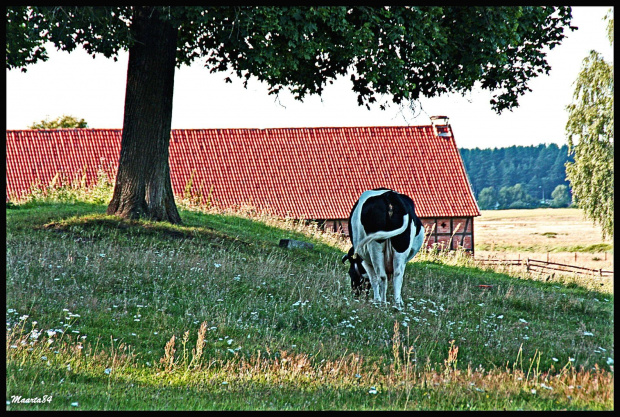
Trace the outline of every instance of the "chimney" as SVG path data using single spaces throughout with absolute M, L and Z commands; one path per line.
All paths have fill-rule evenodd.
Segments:
M 452 131 L 449 123 L 449 119 L 447 116 L 440 115 L 436 116 L 432 116 L 430 117 L 435 133 L 439 137 L 443 137 L 445 138 L 452 137 Z

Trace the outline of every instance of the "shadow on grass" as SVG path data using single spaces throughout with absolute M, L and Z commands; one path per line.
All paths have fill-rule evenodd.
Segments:
M 176 225 L 166 222 L 155 222 L 143 220 L 130 220 L 104 214 L 88 214 L 52 221 L 33 228 L 41 230 L 50 230 L 55 232 L 71 234 L 80 237 L 88 236 L 92 239 L 117 236 L 122 236 L 134 238 L 149 238 L 166 241 L 174 241 L 198 239 L 216 244 L 226 241 L 251 246 L 255 246 L 254 242 L 231 236 L 215 229 L 205 226 L 194 226 Z
M 157 222 L 146 220 L 133 220 L 107 215 L 105 205 L 80 202 L 73 203 L 47 202 L 37 202 L 18 205 L 7 206 L 7 227 L 10 232 L 49 231 L 71 235 L 81 241 L 91 241 L 106 238 L 144 238 L 169 242 L 192 240 L 217 245 L 225 243 L 234 243 L 249 246 L 264 248 L 278 247 L 279 239 L 290 238 L 307 241 L 311 240 L 315 246 L 314 252 L 323 254 L 334 251 L 328 245 L 299 233 L 271 226 L 237 216 L 199 213 L 181 210 L 182 224 L 177 225 L 166 222 Z M 301 250 L 288 250 L 294 255 Z

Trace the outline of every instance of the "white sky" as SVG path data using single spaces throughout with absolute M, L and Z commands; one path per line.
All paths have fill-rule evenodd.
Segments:
M 458 147 L 466 148 L 488 148 L 547 143 L 566 144 L 564 129 L 567 119 L 566 106 L 571 102 L 574 82 L 581 68 L 582 62 L 592 49 L 597 50 L 608 60 L 613 60 L 613 49 L 607 38 L 605 15 L 609 7 L 574 7 L 572 25 L 580 28 L 569 33 L 561 44 L 549 52 L 550 75 L 542 75 L 528 82 L 532 91 L 521 97 L 518 108 L 498 115 L 490 108 L 490 92 L 478 90 L 463 97 L 457 94 L 421 100 L 422 111 L 415 117 L 410 113 L 401 113 L 395 104 L 383 112 L 376 106 L 369 111 L 358 105 L 349 80 L 345 77 L 326 87 L 322 97 L 311 96 L 300 102 L 284 91 L 277 102 L 268 94 L 266 86 L 251 78 L 247 89 L 242 88 L 242 80 L 232 77 L 233 84 L 223 82 L 228 73 L 210 74 L 200 62 L 176 69 L 172 129 L 226 128 L 320 127 L 331 126 L 393 126 L 430 124 L 429 116 L 444 115 L 449 117 Z M 53 46 L 48 49 L 50 60 L 28 67 L 26 74 L 17 69 L 6 71 L 7 95 L 6 129 L 25 129 L 34 122 L 47 118 L 52 119 L 65 114 L 85 119 L 91 128 L 122 128 L 128 52 L 120 54 L 117 62 L 99 55 L 94 59 L 80 48 L 72 53 L 58 52 Z

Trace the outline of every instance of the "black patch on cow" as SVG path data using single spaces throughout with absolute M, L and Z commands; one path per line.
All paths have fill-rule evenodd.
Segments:
M 390 231 L 402 227 L 404 214 L 409 214 L 410 220 L 413 220 L 416 227 L 415 233 L 418 234 L 422 225 L 421 221 L 415 214 L 413 201 L 407 196 L 390 190 L 380 195 L 368 198 L 365 202 L 361 212 L 361 222 L 367 234 L 374 233 L 378 231 Z M 393 247 L 397 252 L 401 253 L 407 250 L 409 246 L 411 229 L 407 228 L 403 233 L 391 238 L 391 242 Z
M 398 196 L 406 207 L 408 212 L 410 216 L 410 220 L 413 220 L 416 228 L 415 237 L 420 233 L 421 226 L 422 228 L 422 223 L 418 216 L 415 213 L 415 205 L 412 199 L 408 196 L 404 194 L 397 194 Z

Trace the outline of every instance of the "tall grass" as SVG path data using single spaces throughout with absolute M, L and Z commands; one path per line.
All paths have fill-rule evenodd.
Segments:
M 111 201 L 115 180 L 104 171 L 100 169 L 97 173 L 97 178 L 92 185 L 87 185 L 87 176 L 85 172 L 75 175 L 73 179 L 69 179 L 64 175 L 57 173 L 52 179 L 49 184 L 44 184 L 39 181 L 32 184 L 27 192 L 7 204 L 10 207 L 22 207 L 35 204 L 49 202 L 62 202 L 68 204 L 79 202 L 83 202 L 97 204 L 103 204 Z
M 406 308 L 401 312 L 353 298 L 341 256 L 349 244 L 309 223 L 277 218 L 250 208 L 234 212 L 181 205 L 184 225 L 124 220 L 107 215 L 103 204 L 60 196 L 50 192 L 45 196 L 7 209 L 7 319 L 6 323 L 7 409 L 180 409 L 222 410 L 379 409 L 613 409 L 613 294 L 553 281 L 522 279 L 473 266 L 465 253 L 444 254 L 436 249 L 422 252 L 407 267 L 403 293 Z M 293 238 L 315 242 L 314 251 L 280 249 L 279 238 Z M 25 399 L 53 397 L 50 402 L 24 403 Z

